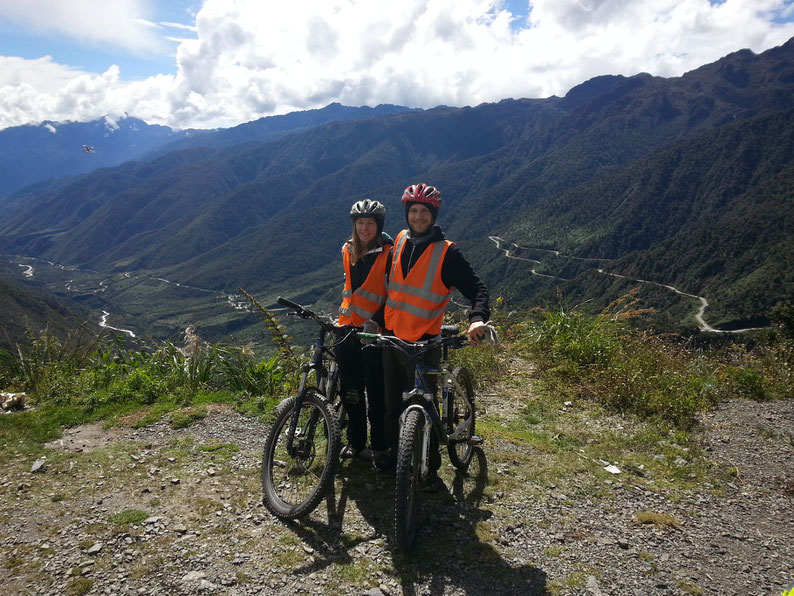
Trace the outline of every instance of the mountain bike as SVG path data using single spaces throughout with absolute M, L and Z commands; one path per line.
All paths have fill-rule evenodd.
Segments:
M 471 462 L 475 447 L 483 442 L 475 433 L 475 398 L 471 373 L 464 367 L 449 368 L 448 350 L 467 346 L 467 335 L 460 335 L 458 326 L 445 325 L 439 338 L 423 342 L 408 342 L 393 336 L 363 333 L 358 334 L 362 341 L 371 341 L 371 346 L 396 348 L 410 358 L 415 370 L 413 389 L 403 392 L 404 409 L 399 420 L 399 437 L 396 468 L 394 512 L 394 538 L 399 551 L 413 550 L 419 525 L 420 485 L 428 478 L 432 432 L 441 444 L 445 444 L 452 464 L 459 470 L 466 470 Z M 421 360 L 422 355 L 438 348 L 442 350 L 439 368 L 428 367 Z M 440 400 L 431 392 L 426 377 L 437 374 L 441 396 Z
M 338 365 L 333 353 L 333 344 L 326 345 L 326 338 L 330 333 L 340 341 L 349 334 L 357 332 L 360 328 L 352 326 L 336 326 L 332 320 L 285 298 L 278 297 L 277 302 L 293 311 L 288 314 L 312 321 L 319 325 L 318 335 L 313 343 L 311 360 L 301 366 L 301 377 L 297 395 L 280 402 L 275 411 L 275 419 L 266 436 L 261 467 L 261 477 L 263 489 L 263 503 L 272 514 L 283 519 L 294 519 L 308 514 L 316 508 L 333 479 L 341 447 L 341 431 L 347 419 L 338 381 Z

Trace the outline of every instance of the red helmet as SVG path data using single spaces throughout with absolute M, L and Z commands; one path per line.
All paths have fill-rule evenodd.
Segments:
M 404 192 L 402 198 L 402 203 L 407 206 L 410 203 L 419 203 L 432 206 L 437 211 L 440 207 L 442 199 L 440 191 L 434 187 L 423 183 L 408 186 Z

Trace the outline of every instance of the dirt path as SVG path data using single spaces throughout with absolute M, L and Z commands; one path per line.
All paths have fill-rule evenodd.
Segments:
M 704 314 L 709 305 L 708 300 L 704 297 L 682 291 L 671 285 L 647 280 L 632 278 L 619 274 L 606 271 L 600 268 L 596 268 L 597 273 L 634 282 L 662 287 L 682 296 L 696 299 L 700 302 L 700 306 L 694 317 L 701 331 L 711 333 L 742 333 L 759 330 L 761 328 L 748 328 L 729 330 L 723 330 L 712 327 L 704 320 Z M 488 236 L 495 244 L 497 249 L 503 251 L 505 257 L 529 262 L 541 265 L 540 261 L 524 257 L 517 256 L 513 253 L 518 250 L 532 250 L 552 254 L 558 257 L 596 263 L 612 260 L 608 259 L 585 258 L 568 255 L 562 255 L 558 250 L 544 249 L 520 246 L 514 243 L 509 243 L 497 236 Z M 536 276 L 565 280 L 565 278 L 558 277 L 537 272 L 534 267 L 529 271 Z
M 413 558 L 398 557 L 389 549 L 391 479 L 378 476 L 361 462 L 342 464 L 333 493 L 309 519 L 299 523 L 279 523 L 261 506 L 258 467 L 263 425 L 221 407 L 192 427 L 175 430 L 164 422 L 140 429 L 104 429 L 96 424 L 72 429 L 48 448 L 43 468 L 32 474 L 30 458 L 18 457 L 12 437 L 0 437 L 5 459 L 0 478 L 0 594 L 336 594 L 539 594 L 707 594 L 776 595 L 794 580 L 794 400 L 773 403 L 730 402 L 704 417 L 703 443 L 712 468 L 733 472 L 723 484 L 696 484 L 694 489 L 666 493 L 640 474 L 599 481 L 602 490 L 578 491 L 575 482 L 564 486 L 542 481 L 542 470 L 551 456 L 518 441 L 492 436 L 465 478 L 444 467 L 445 491 L 426 500 L 418 549 Z M 509 403 L 505 394 L 483 397 L 484 419 L 507 425 L 495 403 Z M 637 523 L 636 515 L 644 510 L 670 516 L 674 524 Z M 585 461 L 578 474 L 605 474 L 599 466 Z M 604 428 L 620 424 L 619 419 L 600 420 Z

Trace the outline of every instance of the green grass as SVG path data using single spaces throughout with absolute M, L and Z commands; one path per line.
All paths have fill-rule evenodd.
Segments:
M 169 414 L 169 422 L 173 429 L 185 428 L 192 425 L 195 422 L 204 419 L 207 414 L 206 408 L 187 408 L 174 411 Z
M 142 523 L 145 519 L 149 517 L 148 513 L 144 511 L 136 509 L 130 509 L 128 510 L 120 511 L 110 517 L 110 521 L 115 524 L 125 526 L 136 525 Z
M 686 580 L 682 580 L 677 583 L 678 587 L 685 593 L 694 596 L 702 596 L 705 592 L 699 585 L 692 581 Z
M 69 580 L 65 590 L 66 596 L 81 596 L 88 593 L 94 587 L 94 580 L 87 578 L 80 577 Z
M 213 442 L 205 444 L 198 445 L 199 452 L 203 453 L 206 460 L 210 463 L 216 464 L 221 464 L 229 462 L 239 450 L 237 445 L 228 443 Z
M 519 352 L 536 364 L 538 375 L 550 393 L 597 402 L 612 412 L 635 415 L 674 428 L 689 428 L 695 425 L 697 414 L 730 397 L 745 397 L 756 400 L 785 398 L 791 396 L 791 387 L 786 385 L 794 368 L 794 352 L 787 342 L 773 343 L 763 348 L 733 345 L 729 349 L 693 347 L 678 337 L 660 336 L 632 330 L 625 321 L 625 315 L 635 311 L 620 310 L 619 301 L 604 313 L 588 314 L 578 309 L 557 308 L 541 311 L 513 327 Z
M 632 519 L 633 523 L 638 524 L 652 525 L 658 528 L 676 528 L 680 527 L 680 523 L 673 515 L 659 512 L 643 510 L 635 513 Z
M 90 420 L 79 407 L 69 406 L 53 406 L 35 410 L 31 409 L 8 416 L 0 416 L 0 436 L 16 438 L 20 447 L 29 451 L 35 447 L 60 437 L 63 428 L 86 422 Z

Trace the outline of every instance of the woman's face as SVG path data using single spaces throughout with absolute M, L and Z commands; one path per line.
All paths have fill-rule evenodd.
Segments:
M 360 217 L 355 220 L 355 232 L 358 239 L 363 245 L 368 246 L 373 242 L 377 233 L 377 223 L 374 218 Z

